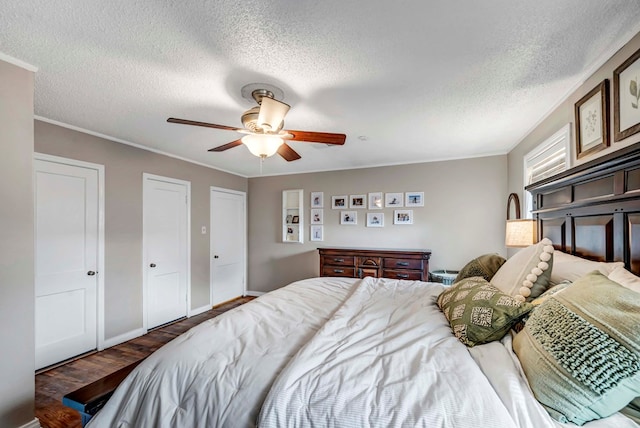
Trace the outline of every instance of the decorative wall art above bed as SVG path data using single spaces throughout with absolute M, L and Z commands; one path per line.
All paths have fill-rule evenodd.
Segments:
M 640 132 L 640 50 L 638 50 L 614 71 L 614 141 L 620 141 L 636 133 Z
M 575 104 L 576 148 L 576 153 L 578 159 L 603 149 L 609 146 L 609 80 L 605 79 Z

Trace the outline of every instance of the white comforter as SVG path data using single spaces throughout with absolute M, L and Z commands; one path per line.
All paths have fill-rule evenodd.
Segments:
M 451 333 L 450 328 L 434 301 L 443 288 L 423 282 L 365 278 L 334 316 L 296 355 L 273 385 L 261 412 L 259 425 L 265 427 L 445 427 L 466 428 L 516 426 L 500 399 L 467 350 Z
M 125 379 L 105 406 L 88 424 L 89 428 L 110 427 L 160 428 L 165 427 L 185 428 L 194 427 L 245 427 L 254 426 L 262 403 L 275 377 L 299 348 L 310 339 L 345 299 L 357 279 L 316 278 L 295 283 L 263 296 L 195 327 L 152 354 Z
M 198 326 L 166 345 L 147 359 L 121 384 L 103 410 L 90 422 L 89 427 L 245 427 L 259 425 L 263 427 L 474 427 L 569 427 L 553 421 L 532 395 L 518 361 L 511 349 L 511 338 L 469 349 L 456 340 L 434 300 L 442 290 L 442 285 L 421 282 L 366 278 L 362 280 L 331 278 L 318 278 L 297 282 L 259 298 Z M 639 428 L 621 413 L 587 424 L 587 428 Z

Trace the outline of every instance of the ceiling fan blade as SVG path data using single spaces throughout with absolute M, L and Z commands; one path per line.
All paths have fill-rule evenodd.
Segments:
M 344 134 L 305 131 L 285 130 L 292 136 L 287 139 L 296 141 L 305 142 L 311 142 L 328 144 L 339 145 L 343 145 L 346 139 L 346 135 Z
M 243 130 L 242 128 L 230 127 L 231 126 L 219 125 L 210 123 L 194 121 L 190 120 L 174 118 L 167 118 L 167 122 L 179 124 L 183 124 L 197 126 L 212 128 L 226 130 L 239 131 Z
M 287 104 L 282 102 L 268 97 L 262 97 L 257 123 L 258 127 L 264 128 L 269 131 L 276 131 L 280 129 L 283 119 L 291 107 Z
M 301 158 L 301 156 L 294 150 L 288 145 L 284 142 L 278 149 L 278 154 L 282 157 L 288 162 L 297 160 Z
M 242 144 L 241 138 L 237 140 L 228 143 L 208 150 L 208 151 L 213 152 L 221 152 L 232 148 Z

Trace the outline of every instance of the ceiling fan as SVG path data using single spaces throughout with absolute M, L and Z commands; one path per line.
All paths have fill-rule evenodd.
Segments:
M 288 161 L 294 161 L 302 157 L 283 140 L 302 142 L 321 143 L 331 145 L 344 145 L 346 138 L 345 134 L 289 130 L 283 130 L 284 118 L 290 108 L 287 104 L 275 99 L 273 90 L 260 88 L 251 90 L 251 97 L 259 104 L 243 113 L 241 118 L 244 128 L 240 128 L 203 122 L 168 117 L 167 122 L 235 131 L 246 135 L 242 138 L 208 150 L 214 152 L 221 152 L 240 145 L 245 144 L 251 153 L 263 159 L 277 153 Z M 251 84 L 242 89 L 244 94 L 246 88 L 255 84 Z M 276 91 L 283 92 L 277 88 L 273 87 Z

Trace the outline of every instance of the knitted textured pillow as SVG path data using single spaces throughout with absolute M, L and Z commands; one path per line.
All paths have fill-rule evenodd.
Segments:
M 561 292 L 555 294 L 533 311 L 524 328 L 514 339 L 513 348 L 518 356 L 531 388 L 538 401 L 543 404 L 552 417 L 561 422 L 571 422 L 581 425 L 588 421 L 609 416 L 625 407 L 634 399 L 640 396 L 640 295 L 610 280 L 599 272 L 595 271 L 582 277 Z

